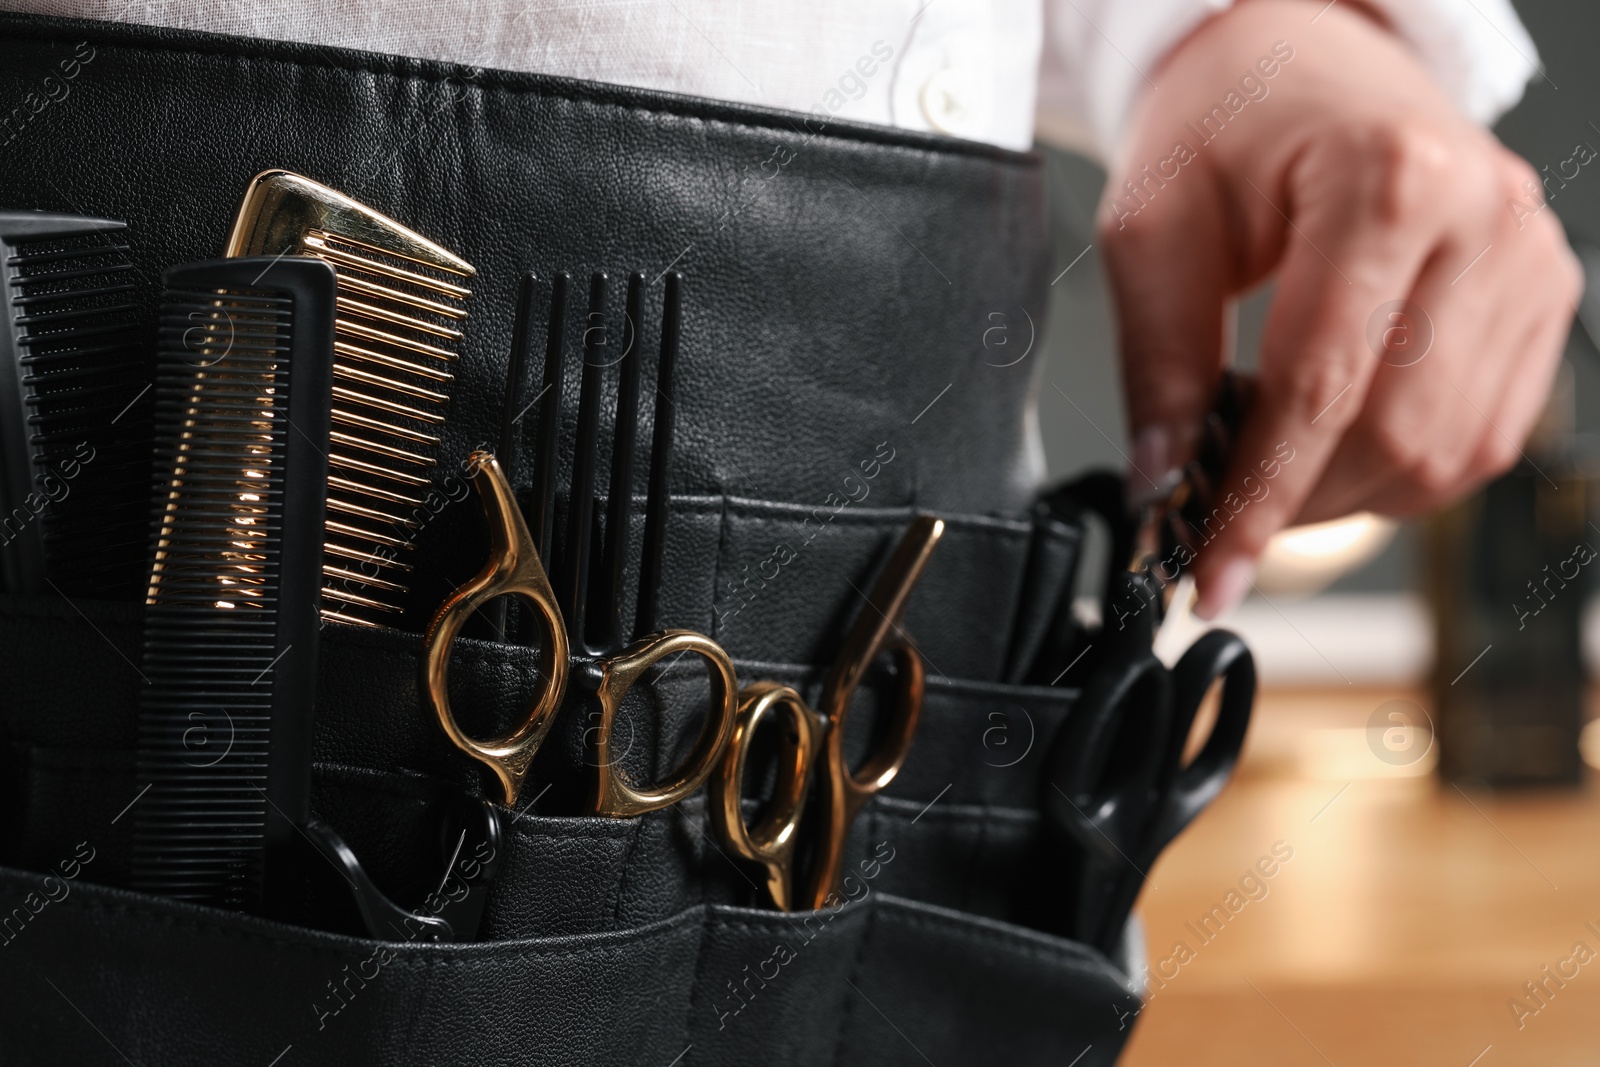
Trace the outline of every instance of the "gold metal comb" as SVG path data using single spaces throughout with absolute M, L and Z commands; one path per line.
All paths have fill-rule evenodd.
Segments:
M 411 546 L 440 444 L 439 429 L 444 420 L 470 290 L 453 279 L 473 278 L 476 269 L 460 257 L 359 202 L 302 175 L 274 169 L 254 177 L 242 201 L 224 255 L 307 255 L 329 262 L 338 274 L 330 468 L 324 548 L 322 616 L 330 620 L 373 627 L 385 615 L 401 614 L 409 567 L 398 556 Z

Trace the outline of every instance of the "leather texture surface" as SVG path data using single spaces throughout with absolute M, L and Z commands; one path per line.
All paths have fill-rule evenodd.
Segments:
M 741 677 L 787 680 L 814 697 L 875 568 L 914 511 L 937 512 L 949 529 L 912 602 L 907 622 L 930 666 L 924 721 L 904 772 L 855 824 L 847 852 L 855 877 L 838 911 L 787 916 L 755 909 L 755 884 L 711 838 L 703 797 L 635 820 L 581 818 L 585 725 L 568 711 L 545 745 L 508 833 L 480 944 L 371 943 L 128 893 L 141 615 L 136 604 L 0 597 L 0 1063 L 633 1063 L 1112 1063 L 1125 1038 L 1135 964 L 1011 924 L 1015 887 L 1029 872 L 1046 750 L 1073 710 L 1075 675 L 1044 688 L 1013 685 L 1059 620 L 1081 538 L 1077 527 L 1032 514 L 1041 471 L 1026 427 L 1038 360 L 991 361 L 984 330 L 1042 322 L 1049 260 L 1039 159 L 943 139 L 646 92 L 318 48 L 0 15 L 0 89 L 24 109 L 0 130 L 0 204 L 126 218 L 148 318 L 162 268 L 217 254 L 247 180 L 268 167 L 294 169 L 358 198 L 467 258 L 479 268 L 438 483 L 440 506 L 419 536 L 413 606 L 400 631 L 323 629 L 315 732 L 315 812 L 343 833 L 378 883 L 397 895 L 427 879 L 442 801 L 483 790 L 478 768 L 445 744 L 418 699 L 419 629 L 441 597 L 483 563 L 480 520 L 458 472 L 469 449 L 496 438 L 518 274 L 646 270 L 650 323 L 659 315 L 661 271 L 688 274 L 662 623 L 708 632 L 732 652 Z M 685 664 L 640 687 L 624 718 L 626 771 L 650 779 L 672 767 L 698 729 L 705 674 Z M 452 661 L 452 701 L 478 737 L 512 722 L 537 675 L 532 648 L 463 639 Z M 860 692 L 847 747 L 862 750 L 874 718 L 876 682 Z M 569 356 L 564 438 L 574 430 L 578 360 Z M 66 94 L 47 84 L 69 56 L 80 64 Z M 526 473 L 531 418 L 513 463 Z
M 546 77 L 494 72 L 304 46 L 11 17 L 0 20 L 0 90 L 21 104 L 86 40 L 93 52 L 64 99 L 34 114 L 7 146 L 0 172 L 0 204 L 124 218 L 150 308 L 162 267 L 218 255 L 247 182 L 266 168 L 292 169 L 345 192 L 461 255 L 478 268 L 441 466 L 454 470 L 474 445 L 496 440 L 519 274 L 572 271 L 581 294 L 590 271 L 683 271 L 688 277 L 672 488 L 676 495 L 739 496 L 829 509 L 853 499 L 862 469 L 886 445 L 896 455 L 870 482 L 871 506 L 1025 518 L 1042 473 L 1023 416 L 1038 360 L 1001 367 L 982 342 L 996 312 L 1025 329 L 1019 307 L 1040 321 L 1047 268 L 1042 170 L 1038 158 L 941 138 L 843 124 L 807 129 L 801 116 Z M 420 533 L 416 567 L 465 578 L 458 543 L 476 519 L 469 509 L 447 509 Z M 663 623 L 707 604 L 703 573 L 668 559 Z M 578 358 L 569 358 L 565 437 L 575 422 Z M 444 589 L 417 589 L 423 622 Z M 659 321 L 660 282 L 650 287 L 645 321 Z M 767 553 L 722 561 L 730 577 Z
M 214 1065 L 224 1063 L 410 1064 L 657 1063 L 905 1064 L 989 1062 L 1107 1064 L 1121 1041 L 1118 1020 L 1137 1006 L 1102 957 L 1080 946 L 881 892 L 865 881 L 853 901 L 819 913 L 792 915 L 700 904 L 667 919 L 612 933 L 449 946 L 354 941 L 79 883 L 49 903 L 5 947 L 0 1010 L 9 1063 Z M 8 898 L 46 892 L 39 877 L 0 869 L 0 892 Z
M 119 817 L 140 795 L 134 772 L 136 668 L 121 655 L 139 639 L 137 613 L 119 606 L 81 604 L 84 614 L 54 598 L 0 598 L 0 626 L 9 654 L 0 658 L 0 690 L 17 695 L 0 706 L 13 771 L 7 855 L 24 868 L 46 871 L 92 828 L 98 857 L 88 880 L 122 887 L 128 883 L 128 825 Z M 885 885 L 891 891 L 1004 919 L 1034 835 L 1046 753 L 1072 712 L 1077 690 L 963 681 L 933 676 L 929 680 L 921 727 L 903 771 L 858 820 L 850 849 L 864 859 L 873 841 L 887 839 L 905 855 Z M 661 919 L 687 902 L 755 903 L 755 887 L 708 836 L 703 795 L 635 820 L 594 819 L 577 815 L 591 766 L 583 746 L 583 723 L 568 715 L 557 727 L 536 761 L 532 787 L 508 824 L 507 871 L 496 881 L 488 922 L 501 937 L 607 930 L 617 921 Z M 431 873 L 439 807 L 450 794 L 481 789 L 479 767 L 442 742 L 417 693 L 421 640 L 409 634 L 330 628 L 324 636 L 316 742 L 317 810 L 342 831 L 381 884 L 395 892 Z M 704 673 L 688 666 L 673 670 L 628 705 L 615 730 L 622 768 L 637 779 L 659 779 L 693 743 L 705 698 Z M 477 641 L 458 650 L 452 682 L 464 705 L 483 712 L 496 702 L 507 717 L 535 676 L 531 652 Z M 816 667 L 735 661 L 741 677 L 787 681 L 815 700 L 824 672 Z M 847 732 L 847 753 L 865 751 L 880 694 L 871 680 L 859 691 Z
M 510 819 L 480 943 L 456 946 L 359 941 L 105 888 L 128 879 L 128 810 L 139 801 L 131 737 L 138 672 L 119 650 L 137 645 L 139 613 L 125 606 L 13 598 L 0 600 L 0 687 L 18 697 L 5 702 L 12 863 L 35 873 L 0 869 L 0 1045 L 11 1062 L 202 1063 L 245 1061 L 280 1035 L 306 1063 L 427 1063 L 666 1062 L 694 1045 L 691 1062 L 894 1063 L 975 1063 L 999 1051 L 1017 1062 L 1112 1063 L 1136 1003 L 1128 977 L 1139 965 L 1012 924 L 1019 889 L 1032 875 L 1044 754 L 1071 714 L 1077 691 L 931 678 L 921 729 L 904 772 L 855 822 L 846 851 L 850 871 L 840 908 L 786 916 L 759 909 L 753 872 L 735 865 L 711 835 L 703 797 L 632 820 L 571 816 L 582 786 L 583 746 L 571 729 L 545 746 L 561 773 Z M 420 641 L 411 635 L 330 628 L 324 636 L 314 807 L 342 831 L 378 882 L 397 896 L 426 877 L 443 800 L 475 785 L 477 771 L 439 741 L 415 697 Z M 658 774 L 691 740 L 703 681 L 685 670 L 664 679 L 627 716 L 638 731 L 623 760 L 633 774 Z M 465 697 L 504 700 L 533 677 L 528 651 L 475 642 L 458 652 L 456 676 Z M 786 680 L 815 696 L 818 668 L 739 661 L 740 676 Z M 876 704 L 870 684 L 858 698 L 850 747 L 860 750 Z M 62 1002 L 36 1012 L 43 976 L 59 986 Z M 65 880 L 62 864 L 93 854 Z M 78 1021 L 87 1016 L 118 1051 Z

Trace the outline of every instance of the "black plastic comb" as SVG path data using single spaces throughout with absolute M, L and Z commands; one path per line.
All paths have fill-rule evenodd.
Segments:
M 553 545 L 568 275 L 554 278 L 541 407 L 534 456 L 532 508 L 528 524 L 556 590 L 574 650 L 595 657 L 619 650 L 628 636 L 622 615 L 625 569 L 628 563 L 642 375 L 645 275 L 636 272 L 629 279 L 620 345 L 615 344 L 607 324 L 607 275 L 598 272 L 591 278 L 566 529 L 559 554 Z M 664 554 L 674 427 L 675 380 L 682 316 L 683 276 L 671 271 L 666 277 L 654 404 L 654 433 L 649 460 L 644 534 L 631 636 L 636 638 L 659 629 L 659 589 Z M 603 531 L 594 516 L 600 428 L 607 370 L 619 367 L 611 462 Z
M 310 787 L 320 598 L 325 572 L 324 520 L 331 504 L 329 442 L 335 417 L 335 271 L 311 257 L 245 257 L 185 265 L 166 272 L 160 332 L 156 414 L 153 551 L 146 604 L 138 773 L 145 786 L 134 831 L 134 887 L 178 899 L 324 925 L 379 938 L 439 940 L 469 938 L 477 932 L 487 885 L 500 864 L 500 823 L 492 804 L 469 800 L 453 807 L 440 835 L 444 868 L 416 912 L 398 906 L 378 888 L 333 826 L 310 817 Z
M 154 545 L 146 604 L 138 772 L 148 789 L 137 809 L 133 859 L 134 887 L 169 897 L 236 909 L 259 909 L 269 881 L 290 873 L 294 834 L 309 815 L 310 743 L 328 466 L 335 274 L 328 264 L 302 257 L 255 257 L 190 264 L 166 271 L 159 334 L 155 416 Z
M 31 593 L 57 592 L 100 599 L 136 600 L 142 590 L 147 553 L 150 422 L 144 395 L 150 388 L 150 357 L 136 330 L 135 276 L 120 221 L 27 211 L 0 211 L 0 299 L 7 320 L 0 336 L 0 578 L 7 590 Z
M 1234 456 L 1235 446 L 1254 401 L 1255 379 L 1248 375 L 1228 370 L 1223 373 L 1213 406 L 1207 414 L 1194 458 L 1185 467 L 1182 481 L 1172 496 L 1161 531 L 1162 558 L 1172 560 L 1182 559 L 1181 546 L 1196 554 L 1204 541 L 1215 535 L 1213 510 L 1222 502 L 1216 499 L 1217 488 L 1227 475 Z

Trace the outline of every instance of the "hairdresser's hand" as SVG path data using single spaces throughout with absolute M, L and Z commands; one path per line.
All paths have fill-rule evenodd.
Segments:
M 1226 522 L 1195 563 L 1203 615 L 1214 615 L 1248 591 L 1255 559 L 1273 533 L 1292 523 L 1325 520 L 1360 509 L 1407 516 L 1439 506 L 1512 465 L 1543 406 L 1581 287 L 1581 272 L 1552 210 L 1542 209 L 1536 172 L 1456 111 L 1400 40 L 1346 3 L 1324 9 L 1321 0 L 1247 0 L 1202 27 L 1156 70 L 1102 204 L 1100 241 L 1117 302 L 1134 453 L 1131 488 L 1148 487 L 1189 456 L 1221 366 L 1228 300 L 1276 273 L 1277 289 L 1262 340 L 1260 391 L 1224 491 L 1234 493 Z M 1385 306 L 1404 299 L 1421 311 L 1390 319 Z

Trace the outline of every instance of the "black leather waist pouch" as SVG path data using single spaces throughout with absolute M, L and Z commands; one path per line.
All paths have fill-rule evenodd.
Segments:
M 689 277 L 662 621 L 707 632 L 729 648 L 742 679 L 779 678 L 814 696 L 877 560 L 915 510 L 935 511 L 950 525 L 906 620 L 930 666 L 923 722 L 904 772 L 854 824 L 842 904 L 813 914 L 756 910 L 757 889 L 714 840 L 702 797 L 634 820 L 576 817 L 574 780 L 584 769 L 583 723 L 562 720 L 540 754 L 532 795 L 512 817 L 479 943 L 368 942 L 147 897 L 128 891 L 141 637 L 138 605 L 0 597 L 0 1062 L 21 1064 L 866 1063 L 1112 1062 L 1129 1032 L 1138 951 L 1118 960 L 1009 921 L 1036 837 L 1043 754 L 1072 711 L 1074 690 L 1005 685 L 1055 616 L 1077 542 L 1058 532 L 1043 552 L 1029 514 L 1040 472 L 1026 414 L 1038 361 L 986 361 L 994 314 L 1040 323 L 1049 278 L 1039 159 L 956 141 L 615 87 L 311 47 L 0 15 L 0 92 L 24 103 L 0 129 L 0 204 L 125 218 L 147 312 L 165 266 L 216 254 L 247 180 L 268 167 L 296 170 L 359 198 L 468 258 L 479 270 L 437 489 L 444 503 L 418 539 L 415 630 L 446 590 L 479 568 L 484 550 L 459 465 L 472 446 L 495 437 L 519 273 L 682 269 Z M 322 634 L 313 808 L 345 836 L 381 886 L 414 884 L 433 855 L 441 799 L 483 788 L 475 768 L 445 743 L 418 699 L 418 636 L 327 627 Z M 639 687 L 619 726 L 625 769 L 648 779 L 672 767 L 695 736 L 705 675 L 685 666 Z M 453 658 L 452 692 L 480 737 L 513 720 L 534 681 L 536 655 L 525 647 L 463 640 Z M 866 685 L 853 724 L 870 728 L 876 694 Z
M 754 874 L 736 867 L 714 837 L 701 798 L 633 820 L 547 815 L 548 795 L 511 819 L 480 943 L 453 945 L 358 940 L 160 900 L 116 888 L 128 877 L 129 811 L 138 801 L 132 730 L 138 614 L 130 609 L 11 598 L 0 603 L 0 684 L 6 692 L 8 854 L 19 868 L 0 870 L 0 1037 L 10 1063 L 144 1063 L 266 1062 L 293 1045 L 283 1062 L 418 1063 L 669 1062 L 692 1046 L 693 1062 L 971 1063 L 996 1052 L 1015 1062 L 1112 1062 L 1138 1006 L 1129 974 L 1142 970 L 1134 944 L 1118 959 L 1008 922 L 1034 846 L 1044 753 L 1071 713 L 1075 691 L 931 678 L 919 737 L 904 772 L 854 825 L 839 907 L 786 915 L 755 908 Z M 419 640 L 409 634 L 327 630 L 319 702 L 316 808 L 340 827 L 381 885 L 404 885 L 432 855 L 439 801 L 474 780 L 421 714 L 416 688 Z M 704 680 L 686 669 L 663 678 L 620 722 L 626 767 L 645 777 L 666 768 L 692 740 Z M 480 642 L 457 652 L 456 668 L 465 697 L 510 703 L 534 673 L 531 653 Z M 785 679 L 814 694 L 821 675 L 815 668 L 739 661 L 740 676 Z M 549 744 L 551 758 L 582 764 L 582 745 L 573 730 Z M 874 693 L 860 695 L 860 720 L 873 717 Z

